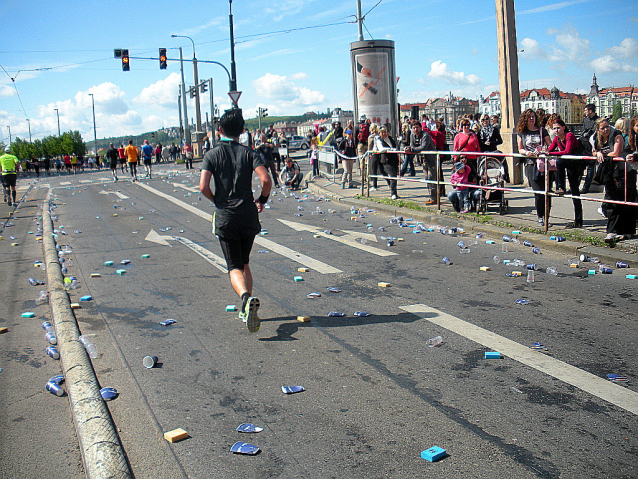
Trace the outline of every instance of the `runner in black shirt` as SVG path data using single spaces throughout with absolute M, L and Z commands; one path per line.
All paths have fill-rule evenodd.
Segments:
M 227 263 L 231 285 L 243 301 L 239 316 L 247 325 L 250 332 L 258 331 L 260 322 L 257 312 L 260 305 L 259 299 L 252 296 L 252 276 L 249 264 L 249 258 L 255 236 L 261 229 L 258 216 L 267 202 L 272 183 L 264 161 L 254 150 L 240 144 L 238 140 L 244 126 L 244 120 L 240 109 L 233 109 L 226 112 L 220 119 L 221 141 L 204 156 L 199 188 L 203 195 L 216 205 L 213 220 L 213 233 L 218 236 L 223 253 Z M 252 187 L 253 170 L 261 180 L 262 192 L 256 201 L 253 196 Z M 214 195 L 210 187 L 211 179 L 214 179 Z

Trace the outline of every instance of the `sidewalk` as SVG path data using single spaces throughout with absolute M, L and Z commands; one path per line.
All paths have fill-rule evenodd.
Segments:
M 455 213 L 447 197 L 441 197 L 440 205 L 441 211 L 437 210 L 437 205 L 426 207 L 424 202 L 430 197 L 426 184 L 418 181 L 424 178 L 423 171 L 417 171 L 417 176 L 398 178 L 398 200 L 391 201 L 389 189 L 384 179 L 378 181 L 380 188 L 375 191 L 371 191 L 369 200 L 363 197 L 359 173 L 355 169 L 355 189 L 341 189 L 339 174 L 333 183 L 332 176 L 324 174 L 309 182 L 309 186 L 320 193 L 347 204 L 366 205 L 389 213 L 428 218 L 430 221 L 442 224 L 460 224 L 468 230 L 501 232 L 503 234 L 510 234 L 512 230 L 523 230 L 525 237 L 533 237 L 537 243 L 546 243 L 546 246 L 555 246 L 559 249 L 586 252 L 591 255 L 608 258 L 608 260 L 629 261 L 638 264 L 638 237 L 620 242 L 613 246 L 593 246 L 585 241 L 568 241 L 560 243 L 548 240 L 550 236 L 577 235 L 577 238 L 594 238 L 602 241 L 606 235 L 606 219 L 597 212 L 602 203 L 583 200 L 584 228 L 565 229 L 566 224 L 574 219 L 573 207 L 571 198 L 553 197 L 548 230 L 546 235 L 537 225 L 537 218 L 532 194 L 522 192 L 505 192 L 505 197 L 509 203 L 507 214 L 499 215 L 497 204 L 489 204 L 487 215 L 461 214 Z M 591 190 L 587 197 L 603 199 L 603 192 L 601 186 Z M 449 181 L 451 164 L 443 164 L 444 178 Z M 422 207 L 422 212 L 402 207 L 410 202 Z M 302 171 L 310 171 L 311 167 L 305 159 L 301 159 Z M 526 185 L 505 185 L 517 189 L 527 189 Z M 446 192 L 450 191 L 450 185 L 446 185 Z

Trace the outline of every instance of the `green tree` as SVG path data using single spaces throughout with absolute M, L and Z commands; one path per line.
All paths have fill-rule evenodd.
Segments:
M 613 106 L 611 122 L 614 123 L 620 118 L 623 116 L 623 110 L 622 105 L 620 102 L 616 102 Z

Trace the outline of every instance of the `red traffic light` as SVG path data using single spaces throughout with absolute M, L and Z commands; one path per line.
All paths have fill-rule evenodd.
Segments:
M 129 54 L 128 49 L 123 49 L 121 52 L 122 67 L 123 71 L 130 71 L 130 65 Z
M 159 55 L 160 69 L 167 69 L 167 54 L 166 56 L 167 49 L 165 48 L 159 48 Z

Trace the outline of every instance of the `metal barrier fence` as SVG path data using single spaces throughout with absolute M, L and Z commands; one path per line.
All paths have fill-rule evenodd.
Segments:
M 369 151 L 364 154 L 366 164 L 362 176 L 362 195 L 370 196 L 370 178 L 400 181 L 404 182 L 436 185 L 436 208 L 441 211 L 440 191 L 443 185 L 455 186 L 449 182 L 441 181 L 438 173 L 441 169 L 441 155 L 453 155 L 476 156 L 478 161 L 482 158 L 504 158 L 508 157 L 524 159 L 544 159 L 545 168 L 544 172 L 545 180 L 544 190 L 536 190 L 529 188 L 517 188 L 493 186 L 487 185 L 487 168 L 485 168 L 485 184 L 481 185 L 473 184 L 456 184 L 462 186 L 466 186 L 473 189 L 490 190 L 506 192 L 529 193 L 536 195 L 543 195 L 545 199 L 544 231 L 548 232 L 550 197 L 555 197 L 603 203 L 617 204 L 638 207 L 638 202 L 627 201 L 627 178 L 628 170 L 638 170 L 638 162 L 620 157 L 615 157 L 612 161 L 621 161 L 626 163 L 624 170 L 624 201 L 567 194 L 559 195 L 550 190 L 550 160 L 556 159 L 597 161 L 597 157 L 589 156 L 563 155 L 562 156 L 542 155 L 531 157 L 516 153 L 453 151 L 426 151 L 418 153 L 408 153 L 398 150 L 384 151 L 384 153 L 396 153 L 400 155 L 412 154 L 417 155 L 436 155 L 436 165 L 435 180 L 405 178 L 400 176 L 392 177 L 370 174 L 370 163 L 369 159 L 371 154 L 380 154 L 379 152 Z

